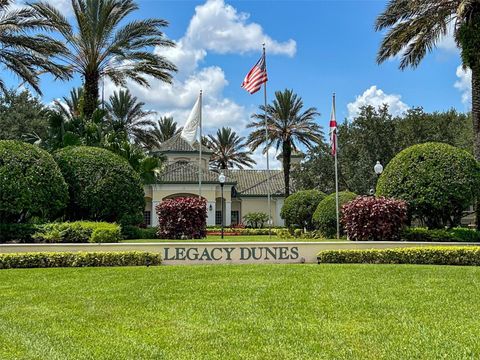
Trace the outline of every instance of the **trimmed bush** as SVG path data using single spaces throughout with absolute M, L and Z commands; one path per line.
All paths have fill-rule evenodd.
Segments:
M 243 219 L 247 226 L 251 228 L 263 228 L 265 223 L 268 223 L 269 218 L 268 215 L 262 212 L 252 212 L 254 213 L 249 213 L 244 216 Z
M 25 268 L 41 268 L 64 267 L 80 267 L 121 266 L 152 266 L 161 264 L 161 258 L 160 254 L 144 252 L 139 252 L 131 251 L 129 252 L 56 252 L 50 253 L 46 252 L 30 253 L 20 253 L 0 254 L 0 269 Z
M 157 236 L 162 239 L 198 239 L 206 237 L 206 221 L 207 215 L 206 200 L 192 197 L 178 197 L 180 198 L 168 199 L 163 201 L 156 206 L 156 212 L 158 216 L 158 231 Z
M 125 239 L 154 239 L 158 238 L 157 235 L 157 228 L 153 227 L 142 228 L 140 227 L 129 225 L 125 225 L 127 226 L 122 226 L 122 237 Z
M 317 255 L 318 263 L 358 263 L 381 264 L 421 264 L 444 265 L 469 265 L 480 266 L 480 247 L 475 246 L 463 247 L 455 247 L 416 247 L 404 248 L 382 249 L 341 250 L 328 250 L 322 251 Z
M 58 166 L 50 154 L 36 146 L 18 141 L 2 140 L 0 144 L 0 223 L 12 223 L 25 222 L 34 217 L 44 220 L 51 220 L 57 217 L 66 206 L 68 199 L 67 186 Z
M 32 237 L 36 242 L 59 243 L 88 243 L 117 242 L 122 239 L 120 226 L 113 223 L 77 221 L 79 222 L 74 222 L 52 223 L 39 226 L 37 232 Z
M 361 196 L 344 205 L 342 208 L 343 215 L 341 220 L 349 239 L 355 241 L 364 241 L 399 240 L 401 231 L 407 217 L 407 207 L 404 201 L 380 197 L 380 198 L 365 196 Z
M 404 241 L 411 241 L 434 242 L 480 242 L 480 232 L 473 229 L 462 228 L 442 229 L 413 228 L 405 228 L 402 232 L 401 239 Z
M 280 214 L 285 221 L 287 226 L 291 226 L 299 228 L 310 230 L 314 229 L 312 217 L 319 203 L 325 196 L 325 194 L 317 190 L 307 190 L 303 191 L 299 191 L 291 195 L 286 198 Z
M 324 237 L 329 238 L 334 237 L 337 231 L 336 208 L 336 195 L 337 194 L 333 193 L 324 198 L 318 205 L 313 216 L 313 221 L 317 229 L 321 232 Z M 357 194 L 348 191 L 338 192 L 339 199 L 340 217 L 342 213 L 341 209 L 343 205 L 356 198 Z M 343 234 L 343 228 L 341 225 L 340 229 L 340 233 Z
M 465 151 L 443 143 L 426 143 L 407 148 L 395 156 L 386 167 L 378 182 L 377 189 L 378 195 L 391 197 L 404 200 L 408 203 L 409 218 L 416 217 L 423 221 L 430 228 L 437 228 L 452 227 L 460 224 L 462 212 L 472 204 L 480 188 L 480 167 L 471 154 Z
M 33 241 L 32 236 L 38 229 L 38 225 L 26 223 L 14 224 L 0 224 L 0 243 L 8 242 L 12 241 L 21 242 L 29 242 Z
M 79 220 L 86 219 L 98 221 L 116 222 L 125 225 L 130 224 L 135 225 L 141 223 L 145 204 L 143 186 L 139 176 L 128 163 L 125 159 L 107 150 L 93 147 L 78 146 L 63 148 L 54 153 L 54 157 L 59 165 L 69 189 L 70 201 L 67 211 L 67 217 L 71 220 Z

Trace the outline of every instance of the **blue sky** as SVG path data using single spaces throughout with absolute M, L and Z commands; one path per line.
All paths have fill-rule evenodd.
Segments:
M 412 106 L 422 106 L 428 111 L 453 109 L 468 111 L 469 74 L 458 69 L 460 62 L 459 55 L 450 36 L 441 42 L 438 50 L 427 56 L 418 69 L 398 70 L 398 60 L 393 59 L 381 65 L 376 65 L 375 58 L 382 34 L 374 31 L 374 19 L 385 7 L 387 1 L 229 1 L 225 0 L 183 1 L 137 0 L 141 9 L 131 18 L 159 17 L 169 20 L 170 25 L 165 31 L 167 36 L 178 43 L 176 50 L 157 50 L 175 61 L 180 69 L 173 87 L 156 82 L 147 90 L 131 85 L 132 92 L 160 115 L 172 114 L 181 125 L 194 102 L 199 87 L 205 92 L 205 117 L 206 131 L 211 132 L 223 125 L 230 126 L 244 135 L 248 133 L 245 129 L 249 116 L 263 100 L 261 93 L 250 95 L 240 88 L 242 79 L 261 54 L 261 43 L 267 39 L 268 93 L 270 100 L 275 90 L 290 88 L 303 97 L 306 106 L 316 106 L 321 114 L 318 122 L 326 129 L 330 112 L 332 91 L 337 93 L 337 116 L 339 120 L 353 116 L 359 105 L 388 103 L 394 112 L 399 113 Z M 65 95 L 76 82 L 60 83 L 45 77 L 42 84 L 46 103 Z M 68 14 L 68 0 L 50 0 Z M 107 80 L 105 92 L 110 93 L 115 89 Z M 11 78 L 12 86 L 17 81 Z

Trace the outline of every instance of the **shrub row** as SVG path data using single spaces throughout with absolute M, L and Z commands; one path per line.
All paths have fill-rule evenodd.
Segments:
M 468 246 L 470 247 L 416 247 L 406 248 L 384 249 L 341 250 L 328 250 L 322 251 L 317 255 L 318 263 L 358 263 L 381 264 L 423 264 L 446 265 L 480 265 L 480 247 Z
M 402 231 L 401 237 L 402 241 L 411 241 L 434 242 L 480 242 L 480 232 L 473 229 L 464 228 L 440 229 L 412 228 L 407 228 Z
M 154 239 L 158 238 L 157 233 L 158 228 L 154 227 L 143 228 L 139 227 L 130 225 L 125 225 L 127 226 L 122 226 L 122 231 L 121 229 L 123 239 L 131 240 L 132 239 Z
M 0 223 L 0 243 L 8 242 L 12 241 L 25 242 L 32 242 L 32 236 L 38 229 L 38 225 L 28 223 L 22 224 L 24 223 L 4 224 Z
M 88 267 L 111 266 L 141 266 L 160 265 L 161 261 L 160 254 L 144 252 L 139 252 L 131 251 L 129 252 L 62 252 L 48 253 L 44 252 L 34 253 L 22 253 L 0 254 L 0 269 L 25 268 L 40 268 L 63 267 Z
M 241 235 L 269 235 L 269 229 L 268 227 L 266 228 L 224 228 L 224 232 L 227 233 L 235 233 Z M 211 233 L 214 232 L 214 233 L 221 232 L 221 228 L 213 227 L 211 227 L 207 229 L 207 233 Z M 282 230 L 286 230 L 283 228 L 272 228 L 271 230 L 273 235 L 277 234 L 277 233 Z
M 37 232 L 34 233 L 32 237 L 34 241 L 38 242 L 57 243 L 111 243 L 117 242 L 122 239 L 121 233 L 119 225 L 113 223 L 99 222 L 79 221 L 75 222 L 51 223 L 39 226 Z

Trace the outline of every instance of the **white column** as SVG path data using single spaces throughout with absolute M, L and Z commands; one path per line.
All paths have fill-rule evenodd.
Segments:
M 280 213 L 284 203 L 284 198 L 276 198 L 276 202 L 274 218 L 274 226 L 284 226 L 284 220 L 281 218 Z
M 152 201 L 151 221 L 151 226 L 153 227 L 157 227 L 158 225 L 158 218 L 156 212 L 156 206 L 161 202 L 159 201 Z
M 215 226 L 215 219 L 216 205 L 215 201 L 210 201 L 208 202 L 207 203 L 207 226 Z M 213 210 L 210 210 L 210 206 L 211 208 Z
M 225 226 L 230 226 L 231 224 L 231 201 L 225 201 Z

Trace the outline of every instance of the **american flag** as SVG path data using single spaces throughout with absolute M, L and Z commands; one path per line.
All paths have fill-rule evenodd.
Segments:
M 337 125 L 335 111 L 335 104 L 333 99 L 331 118 L 330 121 L 330 138 L 331 152 L 333 156 L 335 156 L 337 149 Z
M 260 90 L 262 84 L 268 81 L 266 67 L 265 54 L 264 52 L 262 56 L 246 76 L 241 86 L 243 88 L 251 94 L 253 94 L 259 90 Z

